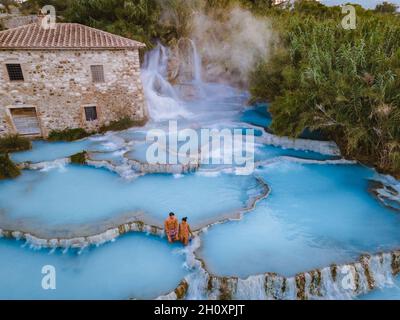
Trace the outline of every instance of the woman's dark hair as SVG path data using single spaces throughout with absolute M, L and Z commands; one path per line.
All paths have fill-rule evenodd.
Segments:
M 175 215 L 172 211 L 171 213 L 170 211 L 169 216 L 174 216 Z
M 183 220 L 181 221 L 185 221 L 186 222 L 187 221 L 187 217 L 185 217 L 181 219 Z

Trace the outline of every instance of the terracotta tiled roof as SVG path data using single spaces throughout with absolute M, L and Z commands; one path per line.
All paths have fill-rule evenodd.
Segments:
M 74 23 L 57 23 L 55 29 L 43 29 L 39 23 L 34 23 L 3 31 L 0 31 L 0 50 L 9 49 L 98 49 L 132 49 L 144 47 L 143 43 L 89 27 Z

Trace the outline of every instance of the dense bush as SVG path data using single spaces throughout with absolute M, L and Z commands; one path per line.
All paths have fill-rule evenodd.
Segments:
M 57 130 L 51 131 L 48 137 L 49 142 L 50 141 L 73 141 L 77 140 L 82 139 L 89 136 L 91 134 L 81 128 L 75 128 L 73 129 Z
M 161 26 L 159 22 L 161 18 L 161 9 L 160 4 L 164 1 L 152 0 L 29 0 L 23 4 L 26 11 L 36 12 L 43 6 L 49 4 L 55 6 L 57 13 L 64 21 L 79 23 L 137 40 L 146 43 L 150 48 L 152 45 L 152 40 L 156 38 L 168 38 L 168 34 L 172 32 L 169 28 Z
M 79 164 L 82 165 L 86 163 L 87 157 L 87 152 L 85 151 L 81 151 L 83 152 L 77 153 L 75 154 L 70 157 L 71 163 L 75 164 Z
M 396 12 L 398 8 L 398 6 L 389 2 L 385 1 L 381 4 L 378 4 L 375 9 L 376 12 L 383 13 L 387 13 L 392 14 Z
M 150 50 L 158 40 L 167 45 L 172 41 L 189 35 L 193 15 L 196 10 L 212 10 L 229 6 L 240 4 L 254 10 L 264 11 L 271 6 L 271 0 L 161 0 L 27 0 L 21 4 L 22 10 L 26 13 L 36 13 L 45 5 L 53 5 L 56 9 L 58 20 L 80 23 L 86 25 L 146 43 Z
M 102 126 L 99 130 L 100 134 L 109 131 L 119 131 L 123 130 L 128 129 L 135 126 L 143 126 L 147 121 L 147 119 L 139 120 L 141 121 L 133 120 L 129 117 L 125 117 L 121 119 L 114 121 L 111 122 L 107 125 Z
M 7 135 L 9 136 L 1 137 L 0 140 L 0 153 L 7 153 L 21 151 L 28 150 L 32 148 L 30 140 L 24 137 L 18 136 L 20 135 Z
M 315 6 L 316 12 L 309 6 L 307 11 L 304 3 L 300 10 L 291 12 L 290 17 L 280 16 L 279 21 L 282 46 L 269 61 L 261 62 L 251 76 L 251 91 L 254 100 L 269 100 L 271 104 L 270 111 L 273 117 L 272 128 L 276 134 L 297 137 L 306 129 L 319 130 L 338 143 L 344 155 L 378 167 L 382 170 L 400 175 L 400 18 L 394 15 L 388 16 L 357 8 L 358 23 L 355 30 L 345 30 L 339 26 L 340 8 L 324 8 L 324 20 L 320 15 L 320 5 Z
M 20 171 L 18 167 L 13 163 L 9 157 L 10 156 L 6 153 L 7 154 L 0 154 L 0 179 L 16 178 L 20 175 Z

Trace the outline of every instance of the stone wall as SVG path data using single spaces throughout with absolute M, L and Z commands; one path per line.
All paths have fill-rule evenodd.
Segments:
M 9 116 L 8 107 L 25 106 L 32 106 L 36 107 L 43 137 L 47 136 L 51 130 L 59 130 L 80 127 L 90 130 L 98 129 L 101 125 L 106 125 L 111 121 L 127 116 L 135 120 L 142 120 L 147 118 L 147 112 L 140 75 L 140 66 L 138 50 L 99 50 L 85 51 L 81 50 L 22 51 L 0 51 L 0 135 L 15 133 Z M 21 82 L 9 82 L 5 63 L 21 63 L 25 80 Z M 103 65 L 105 79 L 105 83 L 92 83 L 90 65 Z M 87 105 L 97 105 L 98 120 L 92 121 L 86 121 L 83 107 Z
M 28 24 L 32 23 L 36 23 L 38 20 L 38 16 L 36 15 L 30 15 L 10 14 L 0 14 L 0 26 L 4 29 L 9 29 L 14 28 Z

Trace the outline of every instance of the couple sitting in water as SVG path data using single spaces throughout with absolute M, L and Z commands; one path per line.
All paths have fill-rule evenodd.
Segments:
M 170 212 L 168 218 L 164 221 L 165 231 L 169 242 L 171 243 L 180 240 L 184 245 L 188 245 L 190 238 L 189 236 L 193 236 L 193 234 L 188 223 L 187 222 L 187 217 L 182 218 L 182 221 L 179 225 L 178 221 L 173 212 Z

